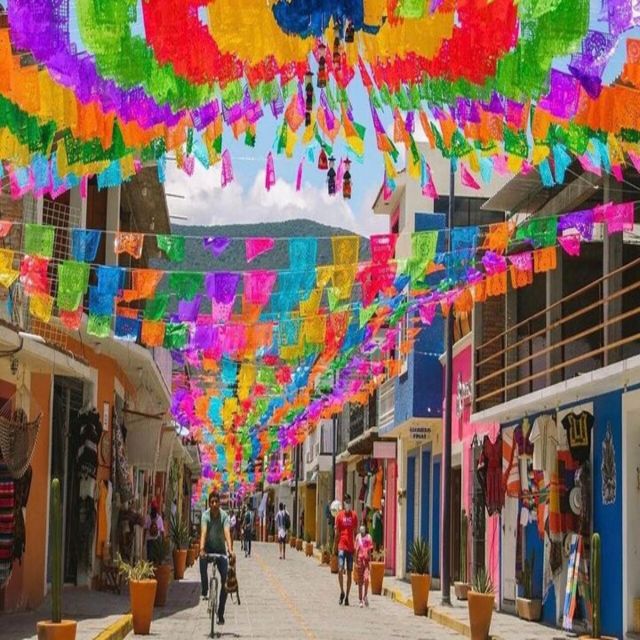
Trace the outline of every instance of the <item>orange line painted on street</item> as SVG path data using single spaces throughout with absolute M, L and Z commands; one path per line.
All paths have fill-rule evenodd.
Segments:
M 261 569 L 273 586 L 279 593 L 285 603 L 296 619 L 309 640 L 318 640 L 315 634 L 306 624 L 302 613 L 291 599 L 288 593 L 280 581 L 275 575 L 270 568 L 262 559 L 259 553 L 254 552 L 254 555 Z

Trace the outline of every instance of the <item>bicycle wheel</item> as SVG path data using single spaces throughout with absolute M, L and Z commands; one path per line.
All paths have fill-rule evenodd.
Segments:
M 215 575 L 215 566 L 214 569 L 214 577 L 211 578 L 210 588 L 211 608 L 211 626 L 210 637 L 213 638 L 215 637 L 215 618 L 217 613 L 218 597 L 218 581 Z

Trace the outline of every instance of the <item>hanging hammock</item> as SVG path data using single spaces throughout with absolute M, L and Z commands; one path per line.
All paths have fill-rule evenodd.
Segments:
M 0 408 L 0 453 L 13 478 L 18 479 L 22 478 L 30 464 L 37 439 L 42 414 L 36 402 L 26 387 L 22 387 Z M 30 421 L 26 412 L 25 408 L 37 417 Z

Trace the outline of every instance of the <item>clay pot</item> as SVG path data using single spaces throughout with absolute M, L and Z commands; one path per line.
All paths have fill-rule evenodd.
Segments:
M 494 609 L 495 599 L 494 594 L 477 593 L 471 590 L 468 594 L 468 607 L 470 626 L 470 634 L 471 640 L 487 640 L 491 624 L 492 614 Z
M 157 583 L 156 596 L 155 594 L 154 606 L 164 606 L 166 603 L 169 586 L 171 579 L 172 567 L 166 563 L 155 567 L 154 572 Z
M 532 621 L 539 621 L 542 614 L 542 601 L 538 599 L 530 599 L 518 597 L 516 599 L 516 608 L 518 617 L 525 620 Z
M 151 623 L 157 587 L 157 582 L 154 578 L 153 580 L 129 581 L 130 602 L 134 633 L 140 635 L 148 635 Z
M 297 551 L 302 551 L 303 549 L 303 540 L 299 538 L 297 538 L 296 541 L 296 545 L 295 547 Z
M 312 557 L 313 555 L 313 544 L 312 542 L 309 542 L 305 543 L 305 556 L 308 557 Z
M 470 585 L 468 583 L 460 582 L 454 582 L 454 590 L 456 598 L 461 601 L 466 601 L 468 598 L 468 593 L 470 589 Z
M 334 554 L 335 555 L 331 555 L 330 560 L 330 569 L 332 574 L 337 574 L 339 571 L 339 563 L 338 556 Z
M 427 612 L 430 586 L 431 584 L 431 576 L 428 574 L 417 574 L 411 573 L 411 579 L 412 599 L 413 603 L 414 615 L 419 615 L 424 616 Z
M 37 622 L 37 636 L 38 640 L 76 640 L 77 622 L 70 620 L 63 620 L 57 624 L 50 621 L 43 621 Z
M 322 555 L 321 559 L 321 563 L 324 565 L 329 565 L 330 563 L 331 555 L 327 552 L 323 552 Z
M 374 595 L 382 595 L 383 582 L 385 571 L 384 562 L 372 561 L 370 564 L 370 581 L 371 593 Z
M 292 536 L 291 535 L 289 542 L 291 548 L 295 548 L 297 543 L 297 541 L 296 537 Z
M 175 579 L 178 580 L 182 579 L 184 576 L 186 566 L 187 554 L 187 549 L 175 549 L 173 552 L 174 574 Z
M 187 567 L 191 567 L 194 563 L 195 557 L 195 552 L 192 546 L 187 550 L 186 561 L 186 565 Z
M 268 535 L 267 540 L 269 543 L 273 543 L 275 539 L 273 535 Z

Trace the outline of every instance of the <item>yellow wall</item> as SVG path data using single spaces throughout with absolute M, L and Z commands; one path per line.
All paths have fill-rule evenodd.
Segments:
M 304 534 L 309 534 L 314 541 L 316 538 L 316 486 L 305 486 L 304 505 L 304 525 L 305 529 Z

